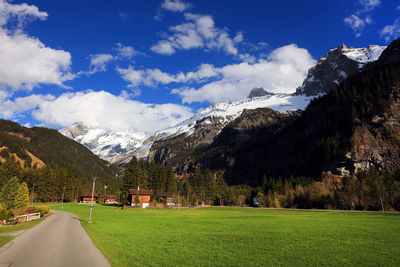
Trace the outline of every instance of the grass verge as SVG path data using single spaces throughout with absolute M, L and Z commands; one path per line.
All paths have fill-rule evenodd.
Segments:
M 30 228 L 34 226 L 44 220 L 43 219 L 42 217 L 41 219 L 24 223 L 17 224 L 15 225 L 5 226 L 1 226 L 0 229 L 0 234 L 2 233 L 6 233 L 10 232 L 17 231 Z
M 4 246 L 6 244 L 11 241 L 16 237 L 14 236 L 0 236 L 0 247 Z

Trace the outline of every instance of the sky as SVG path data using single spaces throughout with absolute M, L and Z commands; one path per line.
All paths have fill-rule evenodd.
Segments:
M 89 126 L 116 130 L 130 130 L 151 133 L 173 125 L 191 116 L 200 109 L 215 103 L 244 100 L 253 87 L 262 87 L 268 91 L 278 93 L 293 93 L 306 77 L 308 69 L 316 64 L 319 57 L 325 55 L 327 51 L 343 43 L 350 47 L 365 47 L 371 44 L 386 45 L 400 36 L 400 0 L 311 0 L 307 1 L 219 0 L 159 0 L 136 1 L 114 0 L 80 1 L 76 0 L 35 0 L 15 1 L 0 0 L 0 118 L 12 120 L 29 127 L 38 126 L 60 129 L 81 121 Z

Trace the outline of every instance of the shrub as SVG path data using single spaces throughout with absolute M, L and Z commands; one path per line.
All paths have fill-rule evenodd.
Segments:
M 36 207 L 27 207 L 26 209 L 26 213 L 31 214 L 31 213 L 35 213 L 36 211 Z
M 8 209 L 7 216 L 8 218 L 6 219 L 10 219 L 15 217 L 14 210 L 10 209 L 9 211 Z
M 6 209 L 4 208 L 0 208 L 0 220 L 7 220 L 8 218 L 8 213 Z
M 36 212 L 40 212 L 40 215 L 41 217 L 48 213 L 49 213 L 50 209 L 50 207 L 48 206 L 41 206 L 36 208 Z

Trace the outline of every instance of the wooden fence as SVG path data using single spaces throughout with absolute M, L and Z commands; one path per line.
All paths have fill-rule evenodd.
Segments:
M 18 223 L 28 222 L 31 221 L 40 219 L 40 213 L 34 213 L 30 214 L 27 214 L 21 215 L 11 219 L 6 220 L 2 220 L 2 224 L 5 225 L 14 225 Z

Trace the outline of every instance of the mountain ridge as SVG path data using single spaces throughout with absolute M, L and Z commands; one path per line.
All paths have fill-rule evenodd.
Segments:
M 200 110 L 192 117 L 184 121 L 166 129 L 159 131 L 149 136 L 141 136 L 144 138 L 134 138 L 123 140 L 116 137 L 116 132 L 108 133 L 110 137 L 115 136 L 100 144 L 98 142 L 104 135 L 104 129 L 96 129 L 99 133 L 97 137 L 89 138 L 83 134 L 76 136 L 70 135 L 69 137 L 85 145 L 102 158 L 117 165 L 126 165 L 133 156 L 150 160 L 161 153 L 155 151 L 153 145 L 162 143 L 168 140 L 174 140 L 179 136 L 183 137 L 192 135 L 198 129 L 208 128 L 213 133 L 207 135 L 203 142 L 198 143 L 208 145 L 220 132 L 227 124 L 240 116 L 244 109 L 271 108 L 276 111 L 301 110 L 305 109 L 311 99 L 327 93 L 332 87 L 336 86 L 346 78 L 360 71 L 365 65 L 376 60 L 385 47 L 372 45 L 366 48 L 347 48 L 344 44 L 338 47 L 327 52 L 326 58 L 320 58 L 316 66 L 310 69 L 301 87 L 298 88 L 294 94 L 278 94 L 270 93 L 262 88 L 254 88 L 250 91 L 248 99 L 232 103 L 228 102 L 216 104 Z M 127 149 L 124 145 L 120 146 L 125 142 L 131 142 L 131 148 Z M 68 136 L 69 127 L 60 131 Z M 215 128 L 211 130 L 209 125 L 205 128 L 206 124 L 213 124 Z

